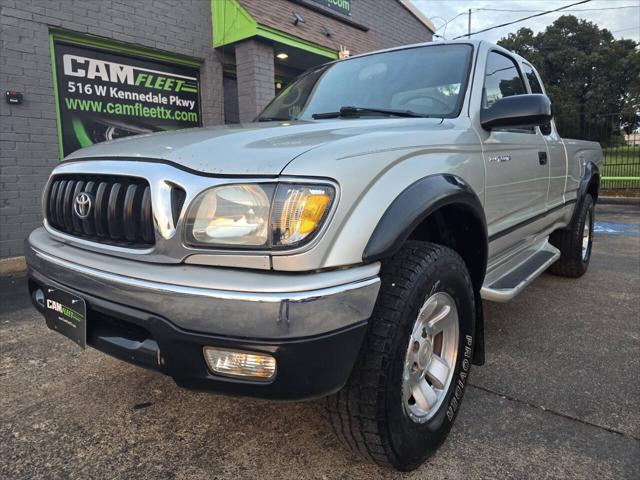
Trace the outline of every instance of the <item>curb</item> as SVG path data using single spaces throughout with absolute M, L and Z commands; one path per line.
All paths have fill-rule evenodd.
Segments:
M 640 197 L 623 197 L 603 196 L 599 196 L 597 204 L 620 205 L 631 205 L 640 206 Z
M 11 274 L 24 272 L 26 269 L 26 261 L 24 255 L 19 257 L 12 257 L 0 259 L 0 275 L 7 275 Z

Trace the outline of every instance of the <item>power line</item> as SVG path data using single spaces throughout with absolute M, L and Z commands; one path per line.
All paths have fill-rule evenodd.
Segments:
M 583 9 L 577 9 L 565 10 L 563 11 L 574 12 L 600 11 L 607 10 L 616 10 L 630 8 L 640 8 L 640 5 L 628 5 L 630 6 L 608 7 L 599 8 Z M 525 13 L 544 12 L 544 10 L 530 10 L 508 9 L 480 8 L 478 8 L 473 11 L 489 11 L 504 12 Z
M 463 15 L 465 15 L 469 12 L 462 12 L 448 20 L 439 27 L 436 28 L 436 32 L 439 30 L 444 27 L 444 30 L 441 35 L 434 32 L 434 36 L 437 37 L 441 38 L 446 39 L 446 32 L 448 24 L 450 23 L 459 17 Z
M 634 30 L 638 31 L 640 28 L 638 27 L 632 27 L 628 28 L 618 30 L 609 32 L 612 33 L 612 34 L 621 32 L 630 30 Z
M 522 13 L 550 13 L 555 11 L 515 9 L 505 9 L 483 8 L 476 8 L 471 10 L 474 12 L 487 11 Z M 597 11 L 616 10 L 632 8 L 640 8 L 640 5 L 627 5 L 629 6 L 610 7 L 583 9 L 568 9 L 568 7 L 562 8 L 562 11 L 569 12 L 580 12 Z M 448 20 L 445 20 L 443 24 L 436 28 L 437 31 L 445 27 L 450 23 L 460 17 L 469 13 L 467 11 L 463 11 Z M 523 19 L 515 21 L 522 21 Z M 436 18 L 442 18 L 441 16 Z
M 436 31 L 446 26 L 451 22 L 461 16 L 467 14 L 466 10 L 465 12 L 462 12 L 453 17 L 449 20 L 447 21 L 439 27 L 436 28 Z
M 583 0 L 581 1 L 551 10 L 546 11 L 525 17 L 513 21 L 498 25 L 490 27 L 465 35 L 460 35 L 454 38 L 454 40 L 460 38 L 467 36 L 467 37 L 495 29 L 503 27 L 524 21 L 533 18 L 541 16 L 563 10 L 570 7 L 590 2 L 592 0 Z

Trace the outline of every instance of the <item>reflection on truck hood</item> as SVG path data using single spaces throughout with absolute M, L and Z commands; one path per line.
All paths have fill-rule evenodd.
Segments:
M 233 175 L 278 175 L 294 159 L 304 153 L 325 144 L 339 142 L 358 136 L 378 136 L 384 133 L 396 133 L 417 127 L 426 130 L 443 128 L 440 119 L 422 119 L 379 118 L 375 119 L 341 119 L 312 122 L 280 122 L 254 123 L 208 128 L 199 128 L 134 136 L 98 144 L 77 151 L 68 156 L 66 160 L 119 158 L 126 159 L 144 158 L 166 160 L 203 173 Z M 364 153 L 368 144 L 364 140 L 361 144 Z

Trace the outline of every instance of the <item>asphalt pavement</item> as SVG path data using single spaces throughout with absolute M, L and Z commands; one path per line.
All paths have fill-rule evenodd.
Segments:
M 225 478 L 360 479 L 449 479 L 640 478 L 640 206 L 600 205 L 597 210 L 597 231 L 590 270 L 577 281 L 544 274 L 507 305 L 486 303 L 487 364 L 474 368 L 458 420 L 443 447 L 421 468 L 409 474 L 383 469 L 344 451 L 322 418 L 322 402 L 279 403 L 195 393 L 178 388 L 168 377 L 118 361 L 92 349 L 83 351 L 62 336 L 47 329 L 41 316 L 29 306 L 24 276 L 0 277 L 0 478 L 163 478 L 221 479 Z

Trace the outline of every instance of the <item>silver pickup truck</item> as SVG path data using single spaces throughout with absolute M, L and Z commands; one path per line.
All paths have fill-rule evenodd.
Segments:
M 165 373 L 185 388 L 273 399 L 327 398 L 328 418 L 346 446 L 378 462 L 406 471 L 417 467 L 442 443 L 459 410 L 471 364 L 484 363 L 483 301 L 508 302 L 547 268 L 559 276 L 578 277 L 586 272 L 590 259 L 595 205 L 598 195 L 602 153 L 598 143 L 561 139 L 554 124 L 551 105 L 535 68 L 524 59 L 487 42 L 462 41 L 423 44 L 376 52 L 326 64 L 304 73 L 267 106 L 254 123 L 138 136 L 97 145 L 71 154 L 53 172 L 43 193 L 44 225 L 32 232 L 26 243 L 31 298 L 50 328 L 118 358 Z

